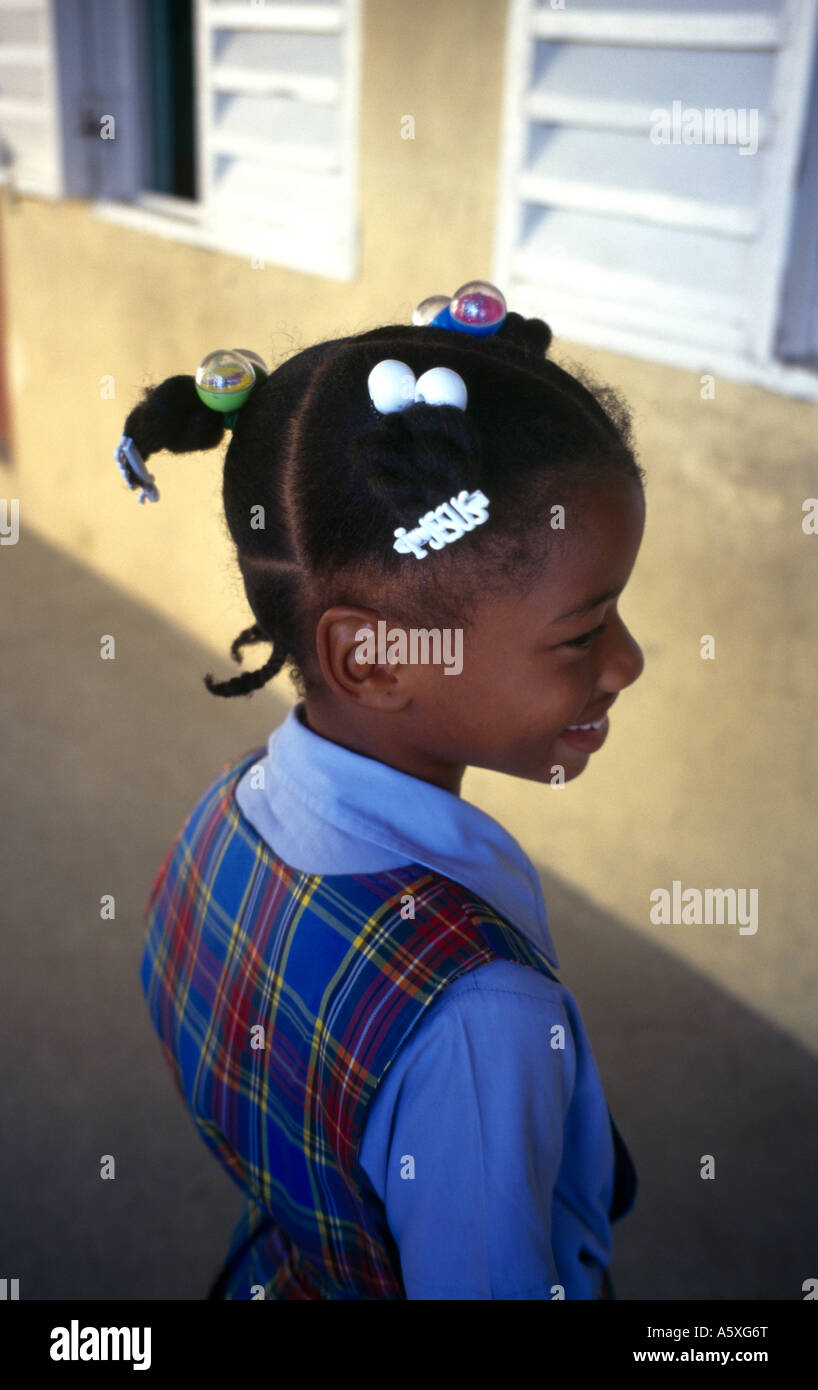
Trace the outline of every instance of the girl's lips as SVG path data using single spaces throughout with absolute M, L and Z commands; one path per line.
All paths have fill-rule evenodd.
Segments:
M 609 721 L 606 713 L 597 729 L 580 730 L 576 729 L 565 729 L 558 737 L 577 750 L 586 753 L 590 753 L 599 749 L 604 742 L 609 730 Z

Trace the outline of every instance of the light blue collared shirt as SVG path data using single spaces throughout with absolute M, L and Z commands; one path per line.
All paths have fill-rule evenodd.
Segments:
M 607 1102 L 577 1004 L 566 987 L 515 961 L 498 960 L 476 968 L 452 982 L 432 1004 L 383 1077 L 367 1114 L 360 1157 L 397 1243 L 407 1299 L 551 1300 L 561 1284 L 566 1299 L 597 1299 L 612 1250 L 609 1214 L 614 1185 L 615 1159 Z M 538 873 L 520 846 L 494 819 L 457 795 L 327 740 L 306 727 L 300 702 L 269 737 L 267 755 L 244 774 L 235 792 L 240 809 L 276 855 L 297 871 L 315 874 L 375 873 L 417 862 L 471 889 L 529 939 L 558 970 Z M 552 1047 L 555 1023 L 564 1028 L 564 1047 Z

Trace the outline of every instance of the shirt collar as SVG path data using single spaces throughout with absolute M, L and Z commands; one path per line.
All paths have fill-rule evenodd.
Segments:
M 266 756 L 246 770 L 235 793 L 241 811 L 279 858 L 300 872 L 323 874 L 373 873 L 416 861 L 474 891 L 489 905 L 525 933 L 554 969 L 559 969 L 538 873 L 518 842 L 491 816 L 453 793 L 328 740 L 306 727 L 303 701 L 294 706 L 268 740 Z

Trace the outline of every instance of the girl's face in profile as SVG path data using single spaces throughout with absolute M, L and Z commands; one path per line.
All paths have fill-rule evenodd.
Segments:
M 439 664 L 413 668 L 413 696 L 402 732 L 408 734 L 417 775 L 456 791 L 465 766 L 478 766 L 534 781 L 556 782 L 559 767 L 566 782 L 578 776 L 608 734 L 608 710 L 618 695 L 640 676 L 644 663 L 642 652 L 619 615 L 616 603 L 630 576 L 643 537 L 645 507 L 642 487 L 635 479 L 609 479 L 565 511 L 565 526 L 539 581 L 524 594 L 487 599 L 463 634 L 463 670 L 449 676 Z M 586 733 L 572 733 L 569 726 L 601 721 L 600 728 Z

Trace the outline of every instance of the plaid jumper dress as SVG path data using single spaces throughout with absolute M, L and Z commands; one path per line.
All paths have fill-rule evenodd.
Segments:
M 207 1297 L 225 1299 L 405 1299 L 399 1255 L 381 1203 L 358 1159 L 368 1106 L 392 1060 L 441 991 L 460 975 L 501 957 L 557 977 L 527 938 L 470 890 L 417 863 L 374 874 L 318 875 L 296 871 L 277 857 L 240 810 L 233 794 L 243 774 L 265 751 L 260 748 L 227 765 L 190 814 L 159 871 L 146 911 L 147 933 L 141 973 L 143 992 L 174 1080 L 202 1137 L 247 1198 L 223 1268 Z M 635 1170 L 611 1117 L 617 1166 L 611 1220 L 628 1211 L 635 1193 Z

